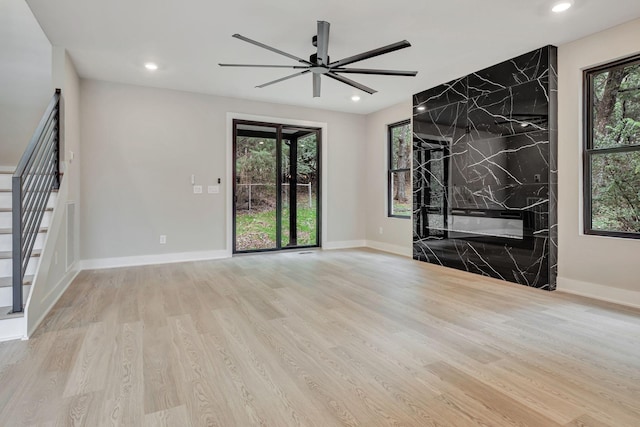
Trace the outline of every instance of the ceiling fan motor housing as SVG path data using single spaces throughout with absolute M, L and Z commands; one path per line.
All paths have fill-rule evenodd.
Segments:
M 318 57 L 317 53 L 315 53 L 310 56 L 309 61 L 310 62 L 313 64 L 317 65 L 321 65 L 318 62 Z M 330 58 L 331 57 L 327 56 L 327 64 L 323 64 L 327 66 L 330 62 Z

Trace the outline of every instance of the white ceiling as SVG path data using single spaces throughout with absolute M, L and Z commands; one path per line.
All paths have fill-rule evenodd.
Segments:
M 81 77 L 357 113 L 369 113 L 405 100 L 414 93 L 548 44 L 559 45 L 636 18 L 640 16 L 640 0 L 575 0 L 575 6 L 563 15 L 550 13 L 553 0 L 443 0 L 439 2 L 419 0 L 124 0 L 26 0 L 52 44 L 67 47 Z M 405 39 L 412 43 L 412 47 L 351 65 L 357 67 L 415 70 L 419 72 L 417 77 L 347 76 L 379 91 L 373 95 L 359 93 L 362 101 L 355 103 L 349 99 L 357 90 L 327 78 L 322 77 L 322 98 L 313 99 L 310 73 L 260 90 L 253 86 L 288 75 L 291 71 L 279 69 L 241 69 L 219 68 L 218 62 L 296 65 L 294 61 L 231 37 L 235 32 L 306 59 L 315 51 L 310 40 L 315 33 L 317 19 L 331 22 L 329 52 L 332 61 Z M 147 72 L 142 65 L 147 61 L 157 62 L 161 68 L 154 73 Z

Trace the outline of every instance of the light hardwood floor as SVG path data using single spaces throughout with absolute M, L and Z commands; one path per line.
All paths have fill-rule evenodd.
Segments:
M 533 290 L 369 250 L 343 250 L 246 256 L 226 260 L 83 272 L 71 286 L 29 342 L 0 343 L 0 425 L 91 426 L 342 426 L 612 426 L 640 427 L 640 312 L 563 294 Z

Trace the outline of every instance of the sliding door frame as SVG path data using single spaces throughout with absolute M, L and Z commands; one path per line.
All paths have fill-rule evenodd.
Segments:
M 236 118 L 231 118 L 232 137 L 231 148 L 231 238 L 231 254 L 240 254 L 304 249 L 321 247 L 323 239 L 323 221 L 325 216 L 323 206 L 324 156 L 323 143 L 324 127 L 285 123 L 266 121 L 260 121 Z M 236 246 L 237 228 L 236 217 L 237 213 L 236 204 L 237 183 L 236 158 L 236 143 L 238 135 L 238 125 L 262 126 L 268 128 L 275 129 L 276 173 L 276 243 L 275 248 L 241 250 L 237 250 Z M 282 175 L 282 150 L 285 138 L 283 132 L 285 128 L 290 128 L 307 131 L 316 134 L 317 153 L 317 167 L 318 175 L 316 179 L 316 245 L 282 246 Z M 296 156 L 295 162 L 290 162 L 290 168 L 296 166 L 291 173 L 297 173 L 297 144 L 296 147 L 290 146 L 290 157 Z M 295 213 L 297 200 L 290 201 L 290 207 Z M 292 214 L 296 219 L 294 226 L 297 227 L 297 213 Z M 291 235 L 292 222 L 289 220 Z M 295 138 L 296 145 L 299 138 Z M 297 194 L 297 190 L 292 193 Z

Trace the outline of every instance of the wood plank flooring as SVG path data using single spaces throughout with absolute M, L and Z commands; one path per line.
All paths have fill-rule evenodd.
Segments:
M 244 256 L 227 260 L 81 272 L 30 341 L 0 343 L 0 426 L 254 426 L 559 426 L 640 427 L 640 311 L 562 294 L 530 289 L 369 250 L 346 250 Z

